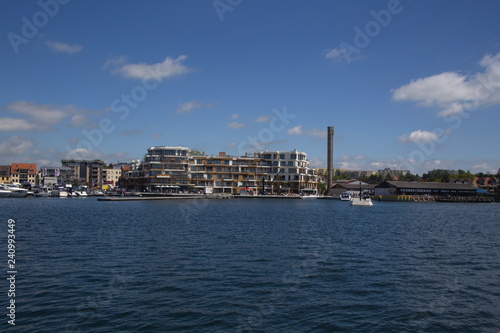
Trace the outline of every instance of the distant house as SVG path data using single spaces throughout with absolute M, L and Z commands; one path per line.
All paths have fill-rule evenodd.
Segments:
M 467 196 L 476 195 L 477 189 L 471 185 L 466 184 L 427 182 L 387 181 L 386 181 L 374 187 L 374 195 L 377 196 L 411 195 L 421 195 L 444 196 Z
M 500 186 L 500 180 L 495 177 L 475 177 L 473 180 L 472 185 L 479 188 L 487 191 L 490 193 L 497 193 Z
M 31 184 L 35 184 L 35 179 L 37 173 L 36 164 L 32 163 L 12 163 L 10 167 L 10 178 L 13 183 L 19 183 L 24 184 L 28 183 Z
M 338 181 L 334 183 L 330 191 L 331 194 L 335 197 L 339 196 L 342 192 L 348 192 L 352 195 L 358 194 L 361 188 L 362 191 L 372 193 L 374 189 L 374 185 L 364 182 L 357 180 L 350 180 L 348 181 L 344 180 L 342 181 Z
M 10 169 L 11 168 L 10 165 L 0 165 L 0 183 L 4 183 L 11 182 Z

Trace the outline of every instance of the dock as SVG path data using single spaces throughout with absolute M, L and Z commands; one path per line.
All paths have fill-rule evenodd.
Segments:
M 176 194 L 162 195 L 158 195 L 147 193 L 148 194 L 133 196 L 127 196 L 119 197 L 115 196 L 107 197 L 101 197 L 96 200 L 101 201 L 134 201 L 155 200 L 168 200 L 191 199 L 228 199 L 232 197 L 232 195 L 216 195 L 194 194 Z

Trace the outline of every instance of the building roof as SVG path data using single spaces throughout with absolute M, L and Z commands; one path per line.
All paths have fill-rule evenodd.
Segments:
M 474 186 L 467 184 L 444 183 L 432 182 L 419 182 L 397 181 L 386 181 L 374 187 L 377 188 L 384 188 L 393 187 L 397 188 L 418 189 L 440 189 L 461 190 L 475 190 Z

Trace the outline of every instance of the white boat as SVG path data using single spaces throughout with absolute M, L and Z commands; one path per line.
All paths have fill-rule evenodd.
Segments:
M 45 197 L 49 196 L 49 193 L 48 188 L 44 187 L 40 188 L 36 188 L 33 195 L 36 197 Z
M 68 197 L 69 195 L 68 191 L 63 190 L 59 190 L 59 197 Z
M 81 197 L 88 197 L 88 195 L 86 191 L 82 190 L 77 190 L 73 192 L 76 195 L 74 196 Z
M 352 198 L 350 193 L 348 192 L 344 192 L 340 194 L 340 200 L 343 201 L 350 201 Z
M 1 184 L 0 187 L 0 198 L 3 197 L 9 197 L 11 192 L 10 190 L 6 189 L 5 189 L 3 184 Z
M 28 190 L 26 189 L 24 189 L 12 184 L 2 184 L 2 190 L 10 192 L 8 196 L 9 197 L 26 197 L 28 194 Z
M 319 198 L 319 195 L 317 190 L 315 189 L 304 189 L 301 191 L 300 198 L 303 199 L 315 199 Z

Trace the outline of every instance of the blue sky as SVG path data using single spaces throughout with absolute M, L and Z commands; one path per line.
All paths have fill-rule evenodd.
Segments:
M 298 150 L 306 152 L 313 166 L 324 167 L 326 163 L 326 126 L 335 126 L 334 167 L 370 170 L 385 168 L 408 169 L 420 174 L 435 168 L 459 168 L 476 172 L 496 171 L 500 167 L 498 123 L 500 119 L 500 4 L 496 1 L 303 1 L 223 0 L 191 1 L 92 1 L 42 0 L 38 1 L 6 1 L 0 14 L 0 92 L 0 163 L 31 162 L 40 165 L 60 165 L 61 158 L 98 158 L 110 163 L 142 158 L 147 148 L 156 145 L 183 145 L 212 155 L 222 151 L 235 155 L 262 150 Z

